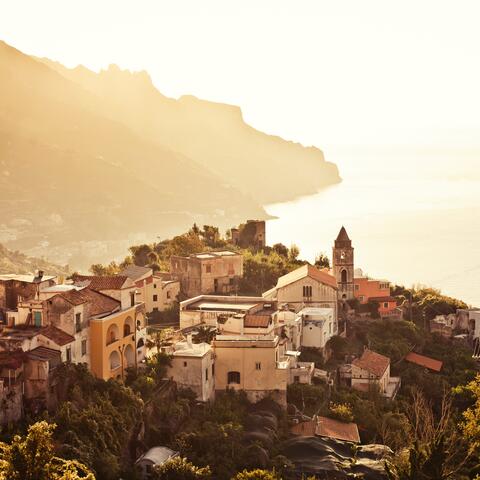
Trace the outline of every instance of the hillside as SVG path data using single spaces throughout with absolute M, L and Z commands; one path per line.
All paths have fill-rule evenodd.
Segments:
M 0 212 L 0 243 L 36 256 L 47 254 L 55 261 L 77 268 L 123 254 L 129 243 L 169 236 L 194 223 L 213 223 L 225 228 L 249 218 L 267 218 L 262 205 L 271 201 L 283 200 L 311 192 L 338 179 L 336 167 L 325 162 L 319 150 L 311 149 L 260 133 L 244 123 L 239 108 L 210 103 L 187 97 L 176 100 L 167 99 L 154 88 L 146 73 L 131 74 L 114 67 L 98 75 L 82 67 L 70 70 L 49 61 L 40 61 L 0 42 Z M 297 179 L 284 175 L 288 158 L 304 165 Z
M 68 266 L 63 267 L 52 263 L 45 259 L 30 257 L 17 251 L 10 250 L 0 244 L 0 274 L 22 274 L 35 273 L 36 270 L 43 270 L 46 274 L 53 275 L 66 275 L 68 272 Z

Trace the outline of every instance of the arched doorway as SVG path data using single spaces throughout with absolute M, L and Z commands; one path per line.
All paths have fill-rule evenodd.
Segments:
M 135 354 L 133 348 L 131 344 L 127 345 L 124 351 L 124 356 L 125 366 L 127 367 L 131 367 L 135 365 Z
M 106 345 L 108 345 L 118 340 L 119 338 L 119 330 L 117 325 L 115 324 L 111 324 L 113 325 L 110 325 L 107 331 L 106 340 Z
M 110 370 L 114 370 L 120 367 L 121 365 L 121 361 L 119 352 L 115 350 L 113 350 L 110 354 L 109 358 Z

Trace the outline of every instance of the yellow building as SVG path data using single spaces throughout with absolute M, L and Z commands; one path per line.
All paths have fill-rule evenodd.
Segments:
M 281 405 L 286 407 L 286 393 L 289 377 L 290 359 L 282 355 L 279 336 L 271 337 L 239 335 L 217 335 L 213 343 L 213 347 L 215 354 L 215 390 L 220 391 L 228 389 L 243 390 L 250 401 L 255 402 L 269 396 Z
M 90 322 L 90 338 L 91 350 L 90 354 L 91 364 L 91 370 L 94 375 L 105 380 L 112 378 L 123 380 L 127 368 L 137 366 L 145 357 L 145 338 L 146 334 L 145 323 L 145 308 L 143 304 L 137 304 L 121 310 L 107 316 L 92 318 Z

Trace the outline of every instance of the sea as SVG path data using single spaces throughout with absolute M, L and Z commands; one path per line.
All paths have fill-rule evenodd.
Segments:
M 265 207 L 268 213 L 276 218 L 267 222 L 267 244 L 281 242 L 288 246 L 295 244 L 300 248 L 300 257 L 312 262 L 319 253 L 331 254 L 333 243 L 342 225 L 346 228 L 355 249 L 355 266 L 373 278 L 387 279 L 394 283 L 407 286 L 422 285 L 439 289 L 445 294 L 461 299 L 471 306 L 480 307 L 480 149 L 401 148 L 349 149 L 335 148 L 325 151 L 326 158 L 338 165 L 343 181 L 315 194 L 284 203 L 272 204 Z M 294 170 L 290 174 L 294 182 Z

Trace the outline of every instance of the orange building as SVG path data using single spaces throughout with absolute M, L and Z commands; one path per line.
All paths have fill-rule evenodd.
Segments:
M 112 378 L 124 380 L 126 368 L 137 366 L 144 358 L 145 352 L 145 309 L 144 304 L 137 304 L 106 316 L 90 319 L 90 334 L 91 352 L 90 356 L 91 370 L 94 375 L 105 380 Z
M 359 300 L 360 304 L 367 304 L 370 300 L 379 303 L 379 312 L 380 316 L 384 317 L 396 315 L 397 310 L 397 306 L 395 298 L 391 296 L 390 287 L 390 282 L 386 280 L 379 280 L 371 279 L 365 276 L 359 271 L 355 271 L 360 274 L 354 280 L 354 291 L 355 297 Z

